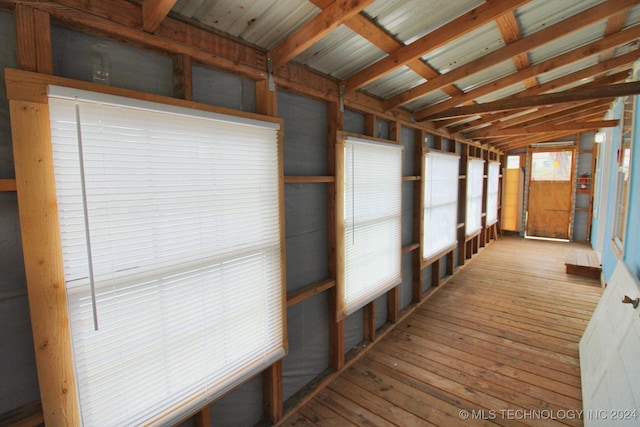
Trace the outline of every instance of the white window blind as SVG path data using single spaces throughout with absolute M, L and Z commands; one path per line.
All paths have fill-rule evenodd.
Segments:
M 499 177 L 500 171 L 500 162 L 491 161 L 488 165 L 487 201 L 486 206 L 487 210 L 486 221 L 487 226 L 491 225 L 497 222 L 498 210 Z
M 427 259 L 457 244 L 457 219 L 458 215 L 457 208 L 459 172 L 459 156 L 435 152 L 428 152 L 424 157 L 423 170 L 424 212 L 424 229 L 422 247 L 423 259 Z
M 401 184 L 402 147 L 389 144 L 378 143 L 350 137 L 345 140 L 342 152 L 344 163 L 344 188 L 338 188 L 338 197 L 342 198 L 344 209 L 343 229 L 338 231 L 344 240 L 344 254 L 338 254 L 339 262 L 338 269 L 342 271 L 343 280 L 338 280 L 339 308 L 339 317 L 347 316 L 399 283 L 401 278 Z
M 469 159 L 468 163 L 467 178 L 467 186 L 465 231 L 467 236 L 475 233 L 481 229 L 483 190 L 484 168 L 484 160 L 476 159 Z
M 89 426 L 171 424 L 273 363 L 284 355 L 278 152 L 277 124 L 157 105 L 127 99 L 52 87 L 49 100 L 58 206 L 74 363 L 83 424 Z M 94 330 L 91 278 L 94 283 L 98 330 Z

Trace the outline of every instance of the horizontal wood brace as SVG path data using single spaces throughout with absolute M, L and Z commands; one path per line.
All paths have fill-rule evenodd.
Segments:
M 290 307 L 309 298 L 314 296 L 331 288 L 335 286 L 336 282 L 335 279 L 325 279 L 320 281 L 312 283 L 303 287 L 287 293 L 287 307 Z
M 449 253 L 453 251 L 457 246 L 457 243 L 431 256 L 425 260 L 422 260 L 420 267 L 422 269 L 424 269 L 433 264 L 437 262 Z
M 284 184 L 291 183 L 328 183 L 335 182 L 335 176 L 284 176 Z
M 407 245 L 402 248 L 402 254 L 405 254 L 417 249 L 421 246 L 420 245 L 419 243 L 412 243 L 408 245 Z
M 0 179 L 0 192 L 16 192 L 16 180 L 14 179 Z

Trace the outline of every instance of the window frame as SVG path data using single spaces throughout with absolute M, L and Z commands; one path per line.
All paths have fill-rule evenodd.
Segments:
M 472 157 L 468 157 L 466 175 L 466 189 L 465 212 L 465 235 L 467 239 L 478 234 L 482 231 L 482 220 L 483 214 L 482 210 L 484 195 L 484 168 L 485 160 L 480 158 Z M 478 226 L 472 230 L 469 230 L 469 225 L 472 213 L 470 207 L 472 201 L 478 203 L 479 208 L 477 214 L 474 219 L 476 219 Z M 477 171 L 476 176 L 472 176 L 472 165 L 476 164 L 480 166 L 476 168 Z M 474 187 L 480 190 L 478 194 L 473 194 L 472 190 Z
M 402 268 L 401 264 L 402 254 L 402 155 L 403 147 L 394 142 L 360 135 L 339 132 L 336 145 L 336 280 L 336 320 L 342 320 L 402 282 Z M 395 249 L 388 248 L 397 252 L 392 256 L 397 256 L 397 264 L 385 280 L 376 284 L 354 301 L 347 301 L 348 285 L 347 281 L 349 264 L 346 254 L 347 239 L 346 234 L 349 227 L 345 218 L 347 180 L 345 163 L 347 162 L 346 147 L 349 142 L 375 146 L 400 151 L 395 176 L 388 178 L 395 180 L 398 203 L 395 209 L 394 217 L 398 220 Z
M 282 347 L 287 352 L 284 226 L 283 198 L 284 194 L 282 151 L 283 119 L 236 111 L 187 101 L 57 77 L 8 69 L 4 71 L 10 108 L 16 176 L 25 268 L 33 336 L 36 347 L 35 354 L 45 423 L 81 425 L 79 398 L 75 377 L 65 282 L 58 218 L 47 91 L 49 85 L 84 90 L 208 112 L 274 123 L 281 127 L 277 133 L 278 179 L 278 210 L 281 278 L 280 293 L 282 320 Z M 174 411 L 171 416 L 185 416 Z
M 613 217 L 612 240 L 612 244 L 614 249 L 621 257 L 624 256 L 627 230 L 627 226 L 629 219 L 628 210 L 630 202 L 630 195 L 632 164 L 635 136 L 635 120 L 637 104 L 637 96 L 633 95 L 622 97 L 622 116 L 620 122 L 621 131 L 620 132 L 619 147 L 617 151 L 616 166 L 615 197 Z M 629 164 L 625 167 L 625 159 L 628 159 Z M 626 150 L 628 150 L 628 156 L 624 155 Z M 626 186 L 623 181 L 627 181 Z
M 495 160 L 488 161 L 487 174 L 487 184 L 486 205 L 486 222 L 485 227 L 489 227 L 498 222 L 499 218 L 498 212 L 499 208 L 500 178 L 500 162 Z M 490 213 L 496 214 L 491 218 Z M 493 200 L 490 196 L 494 196 Z M 494 172 L 491 171 L 493 167 Z M 489 202 L 493 201 L 493 203 Z
M 423 156 L 422 173 L 422 196 L 423 204 L 422 208 L 423 222 L 423 231 L 421 237 L 421 254 L 422 262 L 427 263 L 431 260 L 439 257 L 453 249 L 458 245 L 458 232 L 459 176 L 460 154 L 452 153 L 435 150 L 426 150 Z M 424 249 L 426 248 L 425 242 L 431 229 L 426 221 L 427 211 L 432 207 L 428 205 L 426 196 L 427 190 L 427 186 L 433 182 L 427 178 L 428 171 L 427 164 L 430 155 L 434 159 L 448 157 L 456 160 L 455 181 L 455 188 L 454 201 L 447 203 L 447 205 L 455 205 L 452 216 L 453 222 L 453 227 L 451 231 L 453 238 L 450 244 L 442 245 L 435 250 L 431 251 L 425 255 Z

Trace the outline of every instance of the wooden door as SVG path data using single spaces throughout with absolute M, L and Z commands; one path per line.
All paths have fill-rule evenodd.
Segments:
M 585 426 L 605 426 L 622 425 L 635 426 L 640 425 L 640 307 L 634 308 L 632 304 L 625 304 L 621 302 L 625 295 L 633 299 L 640 297 L 640 284 L 623 262 L 619 261 L 579 344 L 583 403 L 584 413 L 583 417 Z
M 565 239 L 569 239 L 569 234 L 572 206 L 572 201 L 573 151 L 556 151 L 532 152 L 530 158 L 531 171 L 530 178 L 527 215 L 526 234 L 530 236 Z

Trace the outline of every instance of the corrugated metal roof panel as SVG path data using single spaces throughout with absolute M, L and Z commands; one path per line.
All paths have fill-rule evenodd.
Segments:
M 627 28 L 636 25 L 640 23 L 640 5 L 638 5 L 629 10 L 626 21 L 625 20 L 624 28 Z
M 517 9 L 515 15 L 520 27 L 522 37 L 525 37 L 552 25 L 603 2 L 605 0 L 581 0 L 577 2 L 573 2 L 558 0 L 536 0 L 528 3 Z
M 438 90 L 428 94 L 428 95 L 415 100 L 404 105 L 404 107 L 410 111 L 416 111 L 426 107 L 451 98 L 448 94 L 440 90 Z
M 581 30 L 552 41 L 540 47 L 529 52 L 529 57 L 532 64 L 536 64 L 543 61 L 575 49 L 581 46 L 592 42 L 601 39 L 604 33 L 606 26 L 606 21 L 603 21 L 587 27 Z
M 300 54 L 294 60 L 339 79 L 345 78 L 386 56 L 384 52 L 362 37 L 345 26 L 341 26 Z
M 365 9 L 366 13 L 400 41 L 407 44 L 471 10 L 484 2 L 483 0 L 430 0 L 426 2 L 422 0 L 378 0 Z
M 476 101 L 480 103 L 490 102 L 502 99 L 510 96 L 522 91 L 526 89 L 523 83 L 520 83 L 503 88 L 500 90 L 487 95 L 486 96 L 477 98 Z
M 538 83 L 543 84 L 556 79 L 573 73 L 587 67 L 594 65 L 598 63 L 598 56 L 591 56 L 593 57 L 586 58 L 563 67 L 558 68 L 542 74 L 538 76 Z
M 514 61 L 504 61 L 494 66 L 466 78 L 462 79 L 454 84 L 463 91 L 467 92 L 481 86 L 516 72 L 517 70 L 513 62 Z
M 266 49 L 271 49 L 296 29 L 320 13 L 320 9 L 307 0 L 219 0 L 215 1 L 199 0 L 178 0 L 172 11 L 196 20 L 215 29 L 243 39 L 251 43 Z
M 443 74 L 500 48 L 506 46 L 495 22 L 491 22 L 437 49 L 423 57 L 431 66 Z
M 385 99 L 396 95 L 420 84 L 425 82 L 426 80 L 407 67 L 404 66 L 376 80 L 363 88 L 364 91 Z

